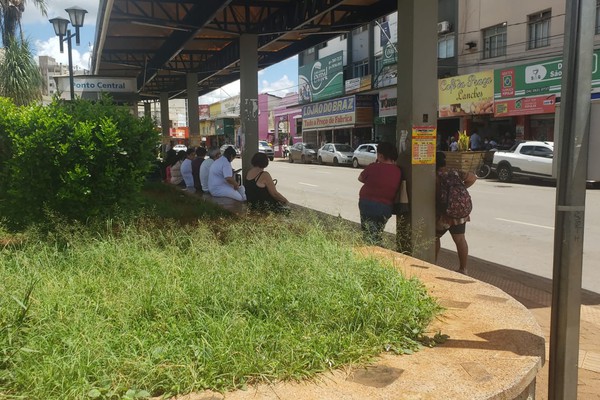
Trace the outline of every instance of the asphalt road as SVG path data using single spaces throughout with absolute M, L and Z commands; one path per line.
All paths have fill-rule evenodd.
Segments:
M 553 260 L 555 204 L 556 188 L 550 184 L 532 183 L 527 180 L 508 184 L 492 179 L 485 179 L 477 182 L 470 190 L 474 206 L 470 222 L 467 226 L 467 238 L 471 255 L 486 260 L 547 278 L 552 278 Z M 278 190 L 293 203 L 341 217 L 359 223 L 358 194 L 361 184 L 357 179 L 361 169 L 295 163 L 291 164 L 281 159 L 277 159 L 267 167 L 273 177 L 278 179 Z M 588 189 L 586 199 L 583 268 L 583 288 L 600 294 L 600 190 Z M 442 240 L 442 247 L 454 250 L 454 244 L 448 234 Z M 386 227 L 386 231 L 395 232 L 396 220 L 392 216 Z M 240 161 L 236 159 L 234 166 Z

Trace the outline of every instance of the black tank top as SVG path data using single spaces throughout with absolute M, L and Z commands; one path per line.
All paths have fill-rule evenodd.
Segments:
M 257 186 L 257 182 L 264 171 L 261 171 L 253 180 L 245 179 L 244 182 L 245 191 L 248 203 L 251 208 L 257 210 L 271 210 L 279 207 L 279 202 L 272 197 L 268 191 L 267 187 L 261 187 Z

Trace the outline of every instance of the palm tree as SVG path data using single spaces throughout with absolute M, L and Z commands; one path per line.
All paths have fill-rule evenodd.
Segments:
M 41 98 L 41 91 L 43 79 L 31 53 L 29 44 L 24 37 L 21 24 L 21 19 L 25 8 L 26 0 L 0 0 L 0 30 L 4 47 L 3 59 L 0 59 L 0 96 L 12 98 L 16 105 L 26 105 Z M 42 15 L 47 16 L 45 0 L 33 0 L 35 6 L 41 11 Z
M 0 63 L 0 96 L 13 99 L 16 105 L 27 105 L 37 100 L 41 100 L 41 89 L 43 80 L 40 71 L 31 54 L 28 41 L 21 41 L 11 40 L 4 50 L 3 60 Z
M 2 34 L 2 40 L 5 47 L 9 45 L 10 39 L 15 38 L 17 34 L 17 27 L 19 30 L 19 35 L 22 42 L 24 39 L 21 23 L 21 19 L 25 8 L 26 0 L 0 0 L 0 31 Z M 34 4 L 40 11 L 42 15 L 47 16 L 46 4 L 45 0 L 33 0 Z

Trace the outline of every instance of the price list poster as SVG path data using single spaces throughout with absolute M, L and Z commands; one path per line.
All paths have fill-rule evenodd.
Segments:
M 412 165 L 431 165 L 435 164 L 436 144 L 437 131 L 435 127 L 431 126 L 413 126 L 412 131 Z

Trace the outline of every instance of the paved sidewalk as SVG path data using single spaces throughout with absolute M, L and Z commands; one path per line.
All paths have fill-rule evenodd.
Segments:
M 548 369 L 551 295 L 552 289 L 552 281 L 546 279 L 473 257 L 469 257 L 469 276 L 495 286 L 507 293 L 527 307 L 536 318 L 543 330 L 546 338 L 546 362 L 543 368 L 537 376 L 536 400 L 548 400 Z M 578 400 L 600 400 L 600 295 L 585 291 L 582 296 L 579 354 L 578 389 Z M 438 265 L 445 268 L 456 270 L 458 265 L 456 253 L 442 248 L 439 255 Z

